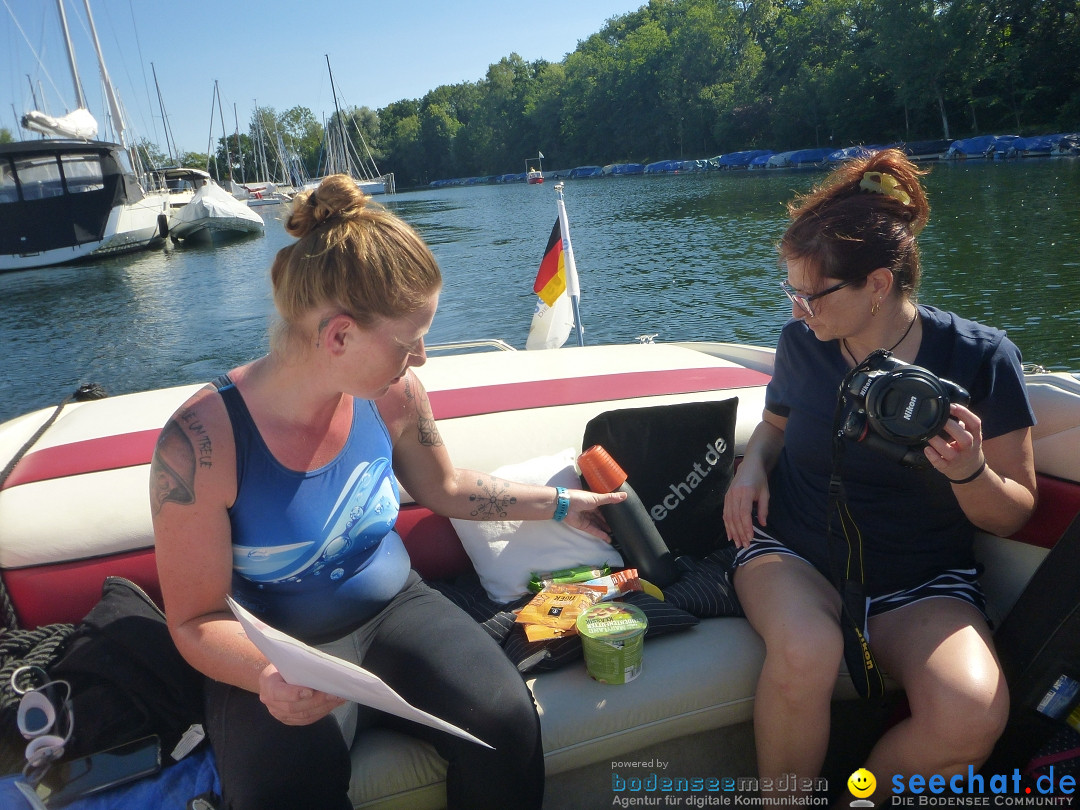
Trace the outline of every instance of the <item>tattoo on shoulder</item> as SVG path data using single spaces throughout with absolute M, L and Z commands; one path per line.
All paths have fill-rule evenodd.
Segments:
M 509 482 L 499 480 L 492 478 L 478 478 L 476 483 L 479 492 L 470 495 L 469 500 L 473 506 L 473 510 L 470 515 L 479 519 L 504 519 L 507 515 L 507 508 L 516 503 L 516 498 L 509 495 Z
M 204 426 L 194 413 L 186 411 L 167 424 L 160 434 L 151 463 L 151 505 L 153 514 L 157 514 L 167 501 L 187 505 L 195 502 L 195 472 L 199 467 L 208 468 L 212 466 L 212 445 Z
M 437 427 L 426 391 L 422 389 L 418 391 L 413 388 L 411 377 L 405 376 L 405 396 L 412 405 L 417 419 L 418 440 L 422 446 L 443 446 L 443 441 Z

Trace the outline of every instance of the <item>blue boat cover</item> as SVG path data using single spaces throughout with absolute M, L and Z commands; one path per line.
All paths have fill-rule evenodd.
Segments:
M 827 159 L 830 163 L 838 163 L 857 158 L 866 157 L 883 148 L 881 145 L 855 145 L 836 150 L 828 154 Z
M 644 168 L 645 173 L 661 173 L 674 172 L 679 170 L 680 161 L 674 160 L 663 160 L 647 164 Z
M 760 157 L 768 158 L 775 153 L 770 150 L 744 150 L 736 152 L 723 154 L 717 160 L 719 167 L 726 168 L 747 167 L 756 159 Z
M 603 172 L 602 167 L 598 166 L 580 166 L 571 170 L 568 175 L 569 178 L 584 178 L 601 176 Z

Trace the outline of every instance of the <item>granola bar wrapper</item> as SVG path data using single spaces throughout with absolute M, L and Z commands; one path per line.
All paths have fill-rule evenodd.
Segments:
M 632 591 L 643 591 L 643 586 L 636 568 L 630 568 L 618 571 L 605 576 L 590 580 L 583 584 L 604 589 L 602 600 L 613 599 Z

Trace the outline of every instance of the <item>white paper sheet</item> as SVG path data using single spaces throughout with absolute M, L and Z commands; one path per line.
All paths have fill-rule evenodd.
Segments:
M 489 748 L 488 744 L 466 731 L 410 704 L 374 674 L 352 663 L 327 654 L 277 630 L 254 616 L 228 596 L 228 605 L 243 627 L 249 639 L 276 667 L 286 681 L 292 685 L 304 686 L 385 711 L 422 724 L 445 731 Z

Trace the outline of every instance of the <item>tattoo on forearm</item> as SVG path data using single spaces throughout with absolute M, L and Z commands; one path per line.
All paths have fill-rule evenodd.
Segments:
M 479 492 L 471 494 L 469 498 L 470 502 L 473 506 L 471 516 L 480 519 L 505 519 L 507 515 L 507 508 L 516 504 L 516 497 L 509 495 L 510 482 L 487 478 L 478 478 L 476 482 Z
M 197 465 L 204 463 L 197 460 L 195 445 L 176 420 L 171 420 L 160 433 L 152 460 L 150 472 L 152 513 L 156 515 L 167 501 L 189 506 L 195 501 L 194 477 Z M 205 450 L 205 466 L 209 466 L 209 445 L 208 440 Z
M 437 427 L 426 391 L 414 392 L 410 379 L 406 376 L 405 383 L 405 396 L 412 403 L 417 419 L 418 439 L 421 445 L 428 446 L 443 446 L 443 441 Z

